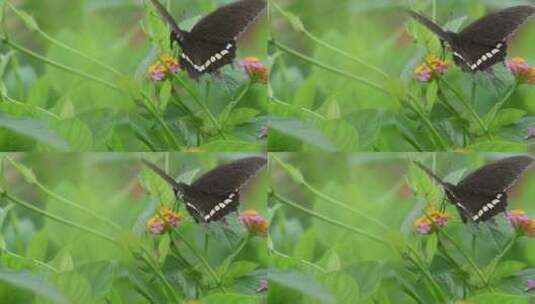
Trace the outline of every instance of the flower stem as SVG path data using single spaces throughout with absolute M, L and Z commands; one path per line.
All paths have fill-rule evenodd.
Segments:
M 306 188 L 314 194 L 327 202 L 351 212 L 356 214 L 366 219 L 367 220 L 376 224 L 385 230 L 389 230 L 388 226 L 380 221 L 356 209 L 350 207 L 346 204 L 320 191 L 310 184 L 303 178 L 300 183 L 300 184 Z M 288 166 L 281 159 L 274 155 L 270 156 L 277 161 L 281 166 L 284 169 L 289 173 L 287 170 Z
M 358 82 L 362 84 L 366 85 L 379 91 L 387 95 L 393 95 L 383 87 L 379 85 L 364 78 L 351 74 L 347 72 L 330 66 L 324 63 L 314 59 L 288 47 L 284 45 L 273 39 L 272 39 L 267 42 L 273 45 L 277 48 L 291 55 L 311 64 L 328 71 L 338 75 Z
M 62 218 L 56 215 L 50 213 L 34 206 L 33 205 L 6 192 L 1 195 L 16 204 L 24 207 L 33 211 L 50 219 L 66 225 L 73 228 L 83 231 L 111 242 L 117 245 L 119 244 L 117 240 L 105 234 L 88 227 L 76 223 Z
M 67 66 L 47 58 L 32 51 L 12 41 L 4 36 L 0 35 L 0 42 L 33 58 L 43 62 L 44 63 L 52 66 L 62 70 L 76 75 L 93 81 L 114 90 L 120 91 L 119 87 L 109 82 L 98 77 L 76 69 Z
M 386 78 L 390 76 L 377 67 L 370 64 L 363 60 L 352 55 L 347 52 L 340 49 L 320 39 L 310 32 L 303 26 L 300 30 L 306 36 L 317 44 L 323 47 L 347 58 L 350 60 L 362 65 L 376 72 Z M 277 3 L 273 1 L 272 4 L 282 15 L 289 19 L 288 13 L 280 7 Z
M 390 247 L 390 245 L 387 241 L 368 232 L 351 226 L 317 213 L 302 206 L 272 191 L 271 196 L 278 201 L 286 205 L 290 206 L 303 212 L 313 217 L 348 231 L 360 236 L 362 236 L 377 242 L 383 245 Z
M 180 84 L 188 93 L 197 104 L 202 108 L 205 113 L 209 118 L 216 129 L 223 139 L 227 139 L 222 130 L 222 129 L 217 120 L 206 105 L 202 102 L 199 99 L 193 90 L 187 86 L 183 80 L 179 77 L 174 77 Z
M 200 254 L 199 254 L 191 243 L 184 237 L 179 233 L 175 231 L 171 231 L 170 236 L 173 244 L 178 251 L 177 243 L 173 240 L 172 235 L 177 235 L 180 240 L 186 245 L 195 256 L 203 265 L 220 289 L 221 291 L 226 292 L 225 288 L 221 285 L 221 280 L 215 271 L 210 265 L 206 259 Z

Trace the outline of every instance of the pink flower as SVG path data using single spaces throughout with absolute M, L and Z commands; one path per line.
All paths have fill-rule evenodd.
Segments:
M 520 57 L 515 57 L 505 63 L 509 69 L 520 83 L 535 84 L 535 68 L 531 67 L 524 58 Z
M 444 75 L 449 69 L 449 64 L 445 61 L 440 60 L 439 58 L 432 54 L 431 54 L 425 58 L 423 63 L 422 63 L 415 68 L 415 77 L 418 81 L 423 82 L 429 82 L 433 80 L 435 75 L 434 75 L 433 71 L 440 75 Z
M 161 218 L 157 217 L 153 217 L 147 222 L 147 226 L 148 230 L 151 234 L 159 235 L 164 233 L 166 229 L 165 228 L 165 223 Z
M 527 282 L 527 286 L 526 291 L 530 291 L 534 289 L 535 289 L 535 280 L 533 279 L 528 279 Z
M 441 212 L 432 207 L 426 211 L 426 213 L 415 221 L 415 228 L 416 232 L 423 235 L 430 234 L 434 232 L 434 228 L 433 223 L 439 227 L 443 227 L 447 225 L 449 221 L 449 215 Z
M 524 138 L 527 140 L 535 138 L 535 126 L 532 126 L 527 128 L 527 136 Z
M 166 69 L 164 65 L 158 62 L 149 67 L 148 72 L 149 75 L 152 80 L 157 81 L 162 81 L 166 76 Z
M 530 218 L 525 212 L 525 211 L 520 209 L 509 211 L 507 218 L 509 221 L 517 231 L 523 234 L 531 237 L 535 237 L 535 220 Z
M 150 66 L 148 70 L 148 73 L 151 79 L 155 81 L 162 81 L 167 77 L 169 73 L 175 74 L 180 70 L 180 66 L 179 61 L 175 58 L 167 54 L 165 54 L 159 57 L 157 62 Z
M 173 228 L 177 227 L 181 222 L 182 224 L 183 216 L 178 213 L 173 212 L 172 210 L 167 207 L 161 207 L 158 211 L 156 215 L 151 218 L 147 223 L 147 229 L 150 233 L 155 235 L 162 234 L 168 231 Z
M 254 210 L 248 210 L 240 213 L 239 219 L 248 229 L 250 233 L 257 233 L 263 236 L 267 236 L 267 231 L 269 224 L 267 220 L 266 220 Z
M 241 60 L 240 64 L 244 69 L 247 74 L 253 82 L 255 82 L 263 84 L 267 84 L 268 78 L 268 68 L 256 57 L 246 57 L 245 59 Z
M 512 225 L 517 226 L 521 226 L 526 225 L 530 222 L 530 218 L 529 217 L 525 212 L 524 210 L 518 209 L 508 211 L 507 218 Z
M 259 288 L 255 291 L 260 292 L 267 291 L 268 289 L 268 281 L 264 279 L 261 279 L 259 283 Z

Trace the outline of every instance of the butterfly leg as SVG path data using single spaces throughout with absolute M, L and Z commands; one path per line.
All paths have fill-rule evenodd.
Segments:
M 441 56 L 441 60 L 445 60 L 446 54 L 446 46 L 445 41 L 441 39 L 440 41 L 442 50 Z

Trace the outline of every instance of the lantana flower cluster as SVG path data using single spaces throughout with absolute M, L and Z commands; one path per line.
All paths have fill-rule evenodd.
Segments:
M 257 211 L 253 210 L 247 210 L 239 214 L 239 219 L 247 228 L 251 234 L 258 234 L 261 236 L 266 236 L 267 234 L 269 224 L 267 220 L 262 217 Z
M 520 83 L 529 84 L 535 85 L 535 68 L 529 65 L 525 59 L 521 57 L 515 57 L 505 63 L 508 68 Z
M 429 54 L 424 60 L 424 61 L 415 68 L 414 75 L 417 80 L 421 82 L 430 82 L 435 79 L 436 73 L 440 75 L 446 74 L 449 69 L 449 63 L 440 59 L 433 54 Z M 435 72 L 434 74 L 433 69 Z
M 264 84 L 267 84 L 268 80 L 268 69 L 265 64 L 261 62 L 259 58 L 255 57 L 246 57 L 245 59 L 241 60 L 240 64 L 244 69 L 246 73 L 253 82 Z
M 155 215 L 147 221 L 147 229 L 151 234 L 158 235 L 163 234 L 166 232 L 175 228 L 181 224 L 183 220 L 183 216 L 179 213 L 173 212 L 170 208 L 166 207 L 161 207 Z
M 532 219 L 526 214 L 524 210 L 519 209 L 515 209 L 508 212 L 507 217 L 508 221 L 514 226 L 517 231 L 523 234 L 531 237 L 535 237 L 535 219 Z
M 169 75 L 177 73 L 180 69 L 180 65 L 178 59 L 169 55 L 170 54 L 164 54 L 159 58 L 157 62 L 150 66 L 148 70 L 148 73 L 151 79 L 155 81 L 162 81 L 166 79 Z
M 447 213 L 438 211 L 433 206 L 426 211 L 426 213 L 417 219 L 414 224 L 415 230 L 418 234 L 426 235 L 434 233 L 436 229 L 436 226 L 443 227 L 447 225 L 449 221 L 449 216 Z M 433 221 L 435 224 L 434 226 Z

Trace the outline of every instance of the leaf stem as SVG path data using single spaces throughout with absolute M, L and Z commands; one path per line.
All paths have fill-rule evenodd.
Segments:
M 47 58 L 32 51 L 12 41 L 4 36 L 0 35 L 0 42 L 33 58 L 43 62 L 44 63 L 52 66 L 62 70 L 76 75 L 93 81 L 116 91 L 120 91 L 119 87 L 109 82 L 98 77 L 76 69 L 67 66 Z
M 273 45 L 277 48 L 291 55 L 311 64 L 328 71 L 338 75 L 355 81 L 375 89 L 387 95 L 391 96 L 392 94 L 383 87 L 379 85 L 364 78 L 351 74 L 347 72 L 330 66 L 324 63 L 314 59 L 288 47 L 284 45 L 273 39 L 271 39 L 267 42 Z
M 22 206 L 35 212 L 67 226 L 71 227 L 101 238 L 111 242 L 117 245 L 119 245 L 117 240 L 105 234 L 88 227 L 76 223 L 62 218 L 56 215 L 50 213 L 34 206 L 33 205 L 6 192 L 3 192 L 1 195 L 16 204 Z
M 286 205 L 290 206 L 303 212 L 313 217 L 348 231 L 360 236 L 362 236 L 377 242 L 390 248 L 390 245 L 387 241 L 368 232 L 348 225 L 338 221 L 317 213 L 302 206 L 272 191 L 271 196 L 278 201 Z

